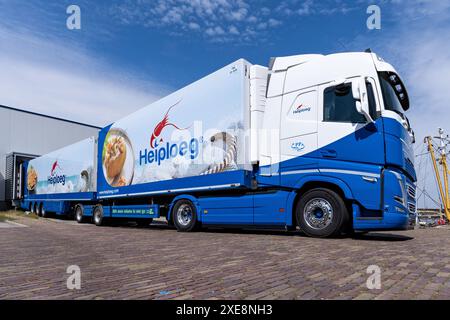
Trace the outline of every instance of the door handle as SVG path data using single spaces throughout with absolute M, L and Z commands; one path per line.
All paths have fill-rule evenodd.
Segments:
M 367 182 L 374 183 L 375 183 L 379 180 L 377 178 L 373 177 L 362 176 L 362 179 Z
M 322 156 L 322 157 L 327 158 L 335 158 L 337 157 L 337 153 L 336 151 L 331 149 L 326 149 L 328 150 L 323 150 L 320 152 Z

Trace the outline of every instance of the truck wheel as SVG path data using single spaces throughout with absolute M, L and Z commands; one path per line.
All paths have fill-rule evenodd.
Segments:
M 297 222 L 301 230 L 311 237 L 327 237 L 339 235 L 344 229 L 348 220 L 348 213 L 344 202 L 338 194 L 331 190 L 320 188 L 309 191 L 301 197 L 297 205 L 296 212 Z
M 172 210 L 173 220 L 175 226 L 178 232 L 187 232 L 194 231 L 197 226 L 197 212 L 196 208 L 191 201 L 182 199 L 176 202 Z
M 48 214 L 47 214 L 43 204 L 41 203 L 39 207 L 39 212 L 41 217 L 46 218 L 48 217 Z
M 100 226 L 104 225 L 104 221 L 103 208 L 101 205 L 97 205 L 94 209 L 93 215 L 93 219 L 94 223 L 96 226 Z
M 75 209 L 75 218 L 78 223 L 83 223 L 85 221 L 84 214 L 84 207 L 81 205 L 77 205 Z

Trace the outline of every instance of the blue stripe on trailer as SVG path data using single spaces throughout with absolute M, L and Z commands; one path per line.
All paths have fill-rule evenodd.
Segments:
M 37 194 L 39 195 L 28 194 L 24 200 L 29 201 L 37 202 L 42 201 L 86 201 L 95 200 L 96 198 L 96 193 L 94 192 L 80 192 L 78 193 L 71 193 L 49 194 Z
M 101 199 L 116 198 L 133 196 L 137 197 L 141 196 L 173 193 L 178 194 L 183 193 L 233 188 L 237 188 L 241 187 L 246 188 L 250 188 L 251 184 L 251 179 L 252 173 L 244 170 L 236 170 L 238 171 L 233 171 L 215 174 L 183 178 L 169 180 L 129 186 L 120 188 L 103 190 L 98 193 L 98 198 Z

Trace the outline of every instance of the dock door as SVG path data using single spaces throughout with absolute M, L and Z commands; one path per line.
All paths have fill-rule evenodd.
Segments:
M 11 153 L 6 156 L 5 188 L 5 195 L 6 209 L 20 205 L 19 202 L 23 196 L 24 186 L 25 180 L 23 174 L 23 162 L 29 160 L 33 159 L 37 156 L 33 155 L 20 153 Z

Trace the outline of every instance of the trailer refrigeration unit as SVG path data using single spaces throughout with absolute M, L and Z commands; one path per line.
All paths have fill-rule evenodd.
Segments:
M 252 226 L 291 229 L 298 227 L 310 236 L 325 237 L 352 230 L 363 231 L 407 228 L 410 214 L 415 214 L 415 175 L 412 149 L 414 134 L 404 113 L 410 106 L 405 87 L 393 67 L 372 52 L 327 55 L 306 55 L 272 58 L 269 68 L 251 64 L 241 59 L 174 93 L 126 117 L 101 130 L 98 137 L 31 161 L 26 165 L 27 187 L 21 206 L 42 215 L 48 212 L 74 215 L 79 222 L 91 218 L 97 226 L 116 218 L 134 219 L 141 224 L 147 224 L 162 215 L 180 231 L 191 231 L 201 226 Z

